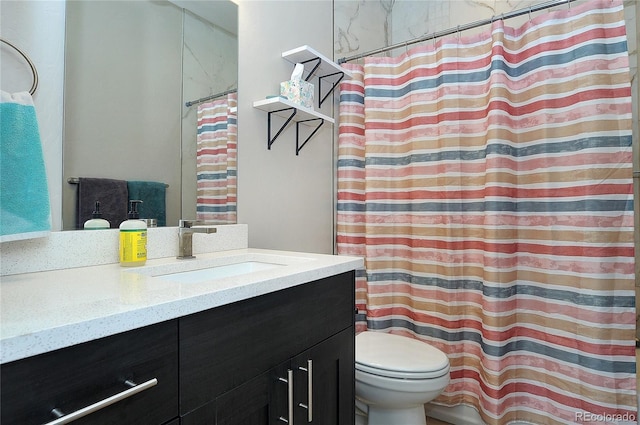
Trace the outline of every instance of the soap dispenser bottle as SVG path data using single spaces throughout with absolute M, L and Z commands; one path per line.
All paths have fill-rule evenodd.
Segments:
M 146 263 L 147 255 L 147 226 L 145 222 L 139 219 L 138 205 L 144 201 L 138 200 L 130 200 L 130 210 L 128 214 L 128 220 L 122 222 L 119 227 L 119 253 L 120 265 L 125 267 L 134 266 L 141 266 Z
M 100 202 L 96 200 L 95 203 L 95 208 L 92 214 L 92 218 L 88 220 L 84 223 L 84 229 L 110 229 L 110 223 L 106 220 L 102 218 L 102 214 L 100 211 Z

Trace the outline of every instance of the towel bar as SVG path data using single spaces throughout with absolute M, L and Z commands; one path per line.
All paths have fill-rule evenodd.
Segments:
M 78 184 L 80 183 L 80 179 L 76 177 L 69 177 L 67 180 L 68 183 L 71 184 Z M 167 187 L 167 189 L 170 185 L 165 183 L 165 187 Z

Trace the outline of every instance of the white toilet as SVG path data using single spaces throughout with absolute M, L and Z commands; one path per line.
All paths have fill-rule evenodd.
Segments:
M 363 409 L 369 418 L 357 415 L 355 423 L 373 425 L 426 425 L 424 404 L 436 398 L 448 385 L 450 377 L 449 373 L 450 365 L 445 353 L 421 341 L 403 336 L 372 331 L 365 331 L 356 336 L 355 372 L 356 386 L 356 410 L 362 414 Z

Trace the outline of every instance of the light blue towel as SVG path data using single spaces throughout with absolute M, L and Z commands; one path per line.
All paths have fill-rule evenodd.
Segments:
M 0 242 L 46 236 L 51 229 L 51 216 L 48 187 L 43 155 L 33 99 L 29 93 L 23 92 L 12 94 L 0 91 L 0 140 L 1 144 L 0 155 Z

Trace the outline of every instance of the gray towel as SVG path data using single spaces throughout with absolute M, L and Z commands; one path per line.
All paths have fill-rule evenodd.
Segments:
M 94 209 L 96 201 L 100 201 L 100 209 L 102 213 L 102 218 L 110 222 L 110 228 L 118 228 L 121 223 L 127 219 L 128 207 L 128 193 L 127 182 L 123 180 L 96 178 L 79 178 L 77 202 L 76 229 L 82 229 L 85 221 L 91 219 L 92 213 Z

